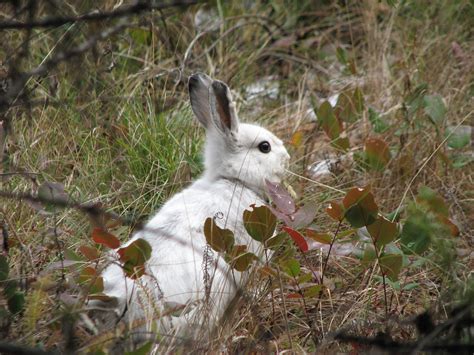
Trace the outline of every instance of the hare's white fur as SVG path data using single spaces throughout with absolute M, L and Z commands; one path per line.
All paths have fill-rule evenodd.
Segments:
M 224 83 L 215 81 L 203 74 L 196 74 L 190 77 L 189 87 L 192 108 L 197 118 L 206 129 L 205 164 L 204 174 L 190 186 L 173 197 L 149 220 L 144 229 L 137 233 L 130 242 L 139 238 L 145 239 L 152 246 L 152 256 L 146 265 L 146 274 L 136 281 L 127 278 L 119 264 L 111 264 L 103 273 L 105 293 L 119 301 L 118 311 L 124 311 L 127 319 L 146 319 L 150 331 L 158 319 L 161 331 L 168 330 L 182 334 L 196 333 L 196 329 L 204 325 L 203 317 L 208 320 L 207 324 L 211 327 L 221 318 L 225 310 L 236 294 L 243 280 L 243 274 L 230 269 L 222 257 L 208 248 L 203 232 L 204 221 L 211 216 L 220 227 L 231 229 L 234 233 L 236 244 L 245 244 L 251 252 L 261 256 L 262 247 L 247 234 L 243 225 L 243 211 L 253 204 L 264 205 L 264 179 L 276 182 L 281 180 L 289 160 L 289 156 L 281 140 L 265 129 L 256 125 L 239 123 L 230 91 Z M 263 154 L 257 146 L 264 140 L 271 144 L 271 151 Z M 211 255 L 205 267 L 204 252 Z M 184 306 L 180 314 L 171 311 Z

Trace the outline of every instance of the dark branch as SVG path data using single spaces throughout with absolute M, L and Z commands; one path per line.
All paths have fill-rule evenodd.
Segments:
M 472 305 L 468 303 L 458 307 L 455 312 L 453 311 L 450 318 L 436 326 L 432 325 L 429 332 L 423 336 L 423 329 L 417 326 L 420 337 L 416 341 L 408 342 L 395 341 L 388 335 L 382 333 L 375 337 L 367 337 L 349 334 L 342 330 L 334 334 L 334 339 L 343 342 L 348 342 L 368 346 L 374 346 L 393 352 L 412 352 L 417 353 L 421 351 L 444 351 L 450 353 L 474 353 L 474 343 L 468 343 L 462 338 L 443 333 L 454 326 L 460 329 L 465 329 L 469 332 L 470 327 L 474 324 L 474 320 L 471 315 Z M 420 319 L 421 314 L 415 318 L 415 322 Z
M 368 346 L 376 346 L 386 350 L 409 351 L 417 349 L 419 345 L 419 342 L 398 342 L 382 337 L 377 337 L 371 338 L 341 333 L 336 335 L 334 339 L 339 341 L 355 343 Z M 457 343 L 449 344 L 444 342 L 440 344 L 426 344 L 419 350 L 424 351 L 438 351 L 442 350 L 455 353 L 469 353 L 474 351 L 474 343 L 467 344 Z
M 98 204 L 86 203 L 80 203 L 69 200 L 41 198 L 28 193 L 15 193 L 4 191 L 0 191 L 0 198 L 21 201 L 26 201 L 34 203 L 46 204 L 50 204 L 60 208 L 70 208 L 78 210 L 88 215 L 95 220 L 101 216 L 107 217 L 113 219 L 118 220 L 124 224 L 137 227 L 141 230 L 141 226 L 135 221 L 131 219 L 121 217 L 114 213 L 106 211 L 98 206 Z
M 34 355 L 38 355 L 57 354 L 57 352 L 45 351 L 37 348 L 33 348 L 4 342 L 0 342 L 0 353 L 5 354 L 13 354 L 18 355 L 23 354 Z
M 198 3 L 196 0 L 174 0 L 176 1 L 159 4 L 153 4 L 155 1 L 138 1 L 133 5 L 120 7 L 119 9 L 113 11 L 95 12 L 88 13 L 77 16 L 55 17 L 48 17 L 27 22 L 23 22 L 16 20 L 6 21 L 0 22 L 0 30 L 9 29 L 24 29 L 39 28 L 58 27 L 70 23 L 74 23 L 92 21 L 97 21 L 122 17 L 139 14 L 140 13 L 153 10 L 162 10 L 173 7 L 188 6 Z

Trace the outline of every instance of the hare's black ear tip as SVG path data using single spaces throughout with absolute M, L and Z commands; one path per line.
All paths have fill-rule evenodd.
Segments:
M 188 83 L 188 88 L 191 90 L 201 85 L 203 85 L 208 88 L 212 80 L 210 77 L 203 73 L 199 72 L 198 72 L 189 76 Z
M 212 86 L 214 90 L 216 93 L 225 92 L 227 88 L 226 84 L 221 81 L 217 80 L 215 80 L 214 82 L 213 80 Z
M 199 82 L 200 74 L 201 73 L 195 73 L 190 76 L 188 80 L 188 85 L 189 89 L 191 89 L 197 86 Z

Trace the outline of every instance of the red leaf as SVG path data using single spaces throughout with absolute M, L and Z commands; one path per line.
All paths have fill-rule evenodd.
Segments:
M 92 239 L 97 243 L 102 244 L 110 248 L 115 249 L 119 247 L 120 245 L 120 241 L 112 234 L 107 232 L 102 229 L 97 227 L 93 229 L 92 234 Z
M 290 293 L 292 294 L 288 294 L 287 297 L 289 299 L 298 299 L 302 298 L 302 295 L 298 293 Z
M 90 261 L 91 261 L 95 260 L 99 258 L 99 253 L 97 249 L 95 248 L 84 245 L 83 245 L 79 247 L 79 251 Z
M 290 236 L 297 245 L 302 252 L 304 252 L 308 251 L 309 247 L 306 241 L 302 235 L 298 232 L 286 226 L 283 226 L 283 230 L 285 230 Z
M 338 221 L 340 221 L 344 218 L 344 214 L 343 207 L 340 203 L 333 201 L 331 202 L 329 202 L 329 206 L 326 209 L 326 213 L 332 218 Z

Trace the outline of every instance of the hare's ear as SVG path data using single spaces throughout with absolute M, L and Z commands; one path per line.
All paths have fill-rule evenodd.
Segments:
M 237 133 L 239 124 L 234 102 L 232 100 L 230 90 L 224 82 L 214 80 L 209 91 L 209 101 L 211 117 L 214 124 L 218 129 L 227 136 L 230 136 Z
M 191 105 L 193 111 L 196 117 L 201 124 L 206 128 L 208 128 L 210 123 L 211 117 L 209 102 L 209 92 L 212 82 L 213 82 L 211 78 L 205 74 L 201 73 L 195 73 L 189 77 L 188 83 L 188 87 Z

